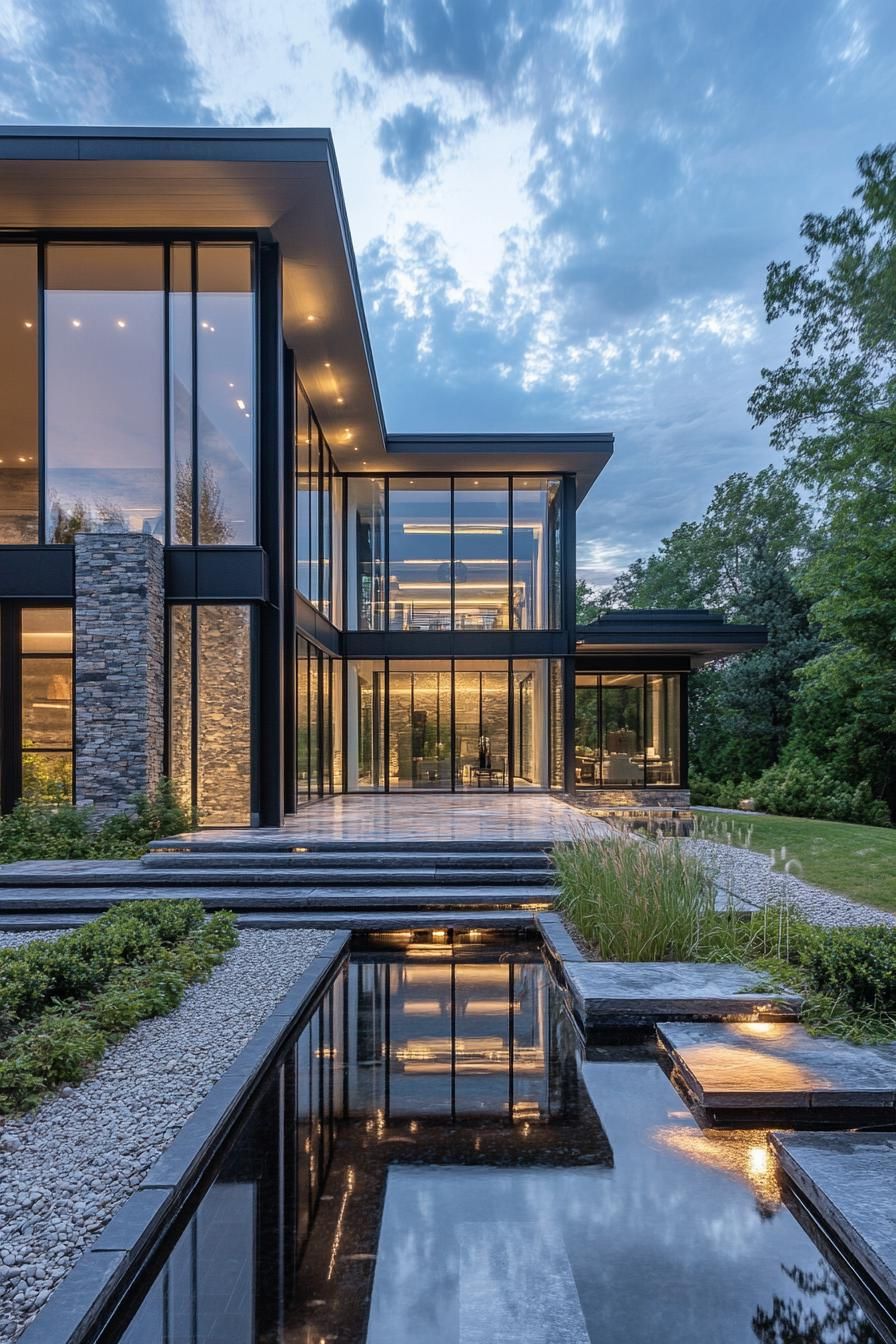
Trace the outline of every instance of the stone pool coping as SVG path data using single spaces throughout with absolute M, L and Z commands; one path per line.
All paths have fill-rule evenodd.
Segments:
M 589 959 L 577 946 L 558 913 L 537 914 L 536 923 L 553 967 L 566 989 L 578 1024 L 586 1033 L 603 1029 L 650 1029 L 660 1022 L 683 1021 L 750 1021 L 759 1017 L 767 1021 L 798 1021 L 802 1001 L 799 995 L 784 991 L 750 992 L 761 976 L 748 968 L 728 963 L 642 963 L 602 962 Z
M 351 934 L 337 931 L 299 975 L 147 1173 L 139 1187 L 114 1214 L 95 1242 L 83 1254 L 19 1338 L 19 1344 L 82 1344 L 107 1311 L 120 1299 L 143 1257 L 195 1189 L 234 1122 L 253 1099 L 269 1066 L 281 1051 L 304 1013 L 310 1008 L 348 950 Z
M 782 1170 L 813 1216 L 830 1232 L 893 1311 L 896 1298 L 896 1135 L 884 1132 L 803 1132 L 788 1134 L 771 1132 L 769 1140 Z

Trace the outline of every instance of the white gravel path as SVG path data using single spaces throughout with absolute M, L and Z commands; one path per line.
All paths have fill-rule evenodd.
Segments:
M 143 1022 L 105 1055 L 94 1076 L 75 1088 L 66 1088 L 28 1115 L 6 1120 L 0 1134 L 0 1342 L 15 1340 L 55 1287 L 135 1187 L 273 1007 L 331 936 L 322 930 L 241 931 L 239 943 L 206 983 L 190 987 L 174 1014 Z M 31 935 L 7 934 L 4 940 L 26 941 Z
M 768 902 L 791 901 L 807 919 L 824 926 L 883 924 L 894 925 L 896 916 L 804 881 L 794 871 L 786 874 L 772 871 L 770 855 L 719 842 L 702 839 L 685 839 L 680 842 L 684 848 L 696 854 L 716 875 L 721 888 L 758 906 Z

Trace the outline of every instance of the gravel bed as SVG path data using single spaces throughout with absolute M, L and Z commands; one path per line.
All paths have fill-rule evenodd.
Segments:
M 698 855 L 716 875 L 719 887 L 758 906 L 783 900 L 791 901 L 808 920 L 824 926 L 883 924 L 893 925 L 896 921 L 894 915 L 806 882 L 795 874 L 772 872 L 770 855 L 701 838 L 681 840 L 682 847 Z
M 51 941 L 59 937 L 64 933 L 74 931 L 70 929 L 50 929 L 42 930 L 15 932 L 0 931 L 0 948 L 13 948 L 20 947 L 34 940 Z
M 106 1053 L 94 1076 L 75 1088 L 65 1088 L 30 1114 L 5 1121 L 0 1138 L 0 1341 L 15 1341 L 61 1279 L 141 1180 L 258 1026 L 331 935 L 323 930 L 241 931 L 239 943 L 207 982 L 189 987 L 179 1008 L 167 1017 L 144 1021 Z M 25 942 L 35 934 L 6 934 L 3 938 Z

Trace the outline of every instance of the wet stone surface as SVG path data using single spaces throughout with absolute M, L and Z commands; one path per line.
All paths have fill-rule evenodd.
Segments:
M 844 1110 L 878 1111 L 892 1119 L 896 1105 L 896 1046 L 858 1046 L 834 1039 L 810 1036 L 801 1026 L 788 1023 L 748 1022 L 740 1023 L 664 1023 L 656 1027 L 660 1041 L 672 1057 L 675 1066 L 699 1104 L 715 1111 L 750 1109 L 759 1112 L 779 1109 L 787 1113 Z
M 574 962 L 565 964 L 565 975 L 574 1000 L 577 1014 L 586 1027 L 650 1025 L 665 1020 L 749 1019 L 760 1011 L 770 1017 L 795 1017 L 799 1009 L 799 997 L 791 994 L 754 992 L 761 978 L 756 971 L 733 964 Z
M 772 1135 L 772 1143 L 783 1170 L 817 1216 L 830 1225 L 867 1274 L 890 1301 L 896 1300 L 896 1134 L 797 1133 Z

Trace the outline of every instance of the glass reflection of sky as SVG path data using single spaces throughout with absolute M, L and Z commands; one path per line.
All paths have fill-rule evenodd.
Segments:
M 824 1314 L 823 1294 L 804 1292 L 790 1272 L 796 1267 L 817 1274 L 829 1293 L 842 1293 L 804 1232 L 781 1204 L 761 1133 L 701 1132 L 654 1061 L 610 1061 L 583 1065 L 584 1080 L 613 1150 L 613 1165 L 570 1170 L 406 1167 L 390 1170 L 381 1229 L 367 1344 L 474 1344 L 478 1341 L 557 1344 L 693 1344 L 698 1341 L 751 1344 L 778 1336 L 762 1334 L 759 1313 L 785 1312 L 787 1303 L 804 1316 L 806 1332 L 793 1335 L 794 1344 L 869 1344 L 875 1338 L 856 1311 L 833 1333 L 811 1333 L 812 1310 Z

